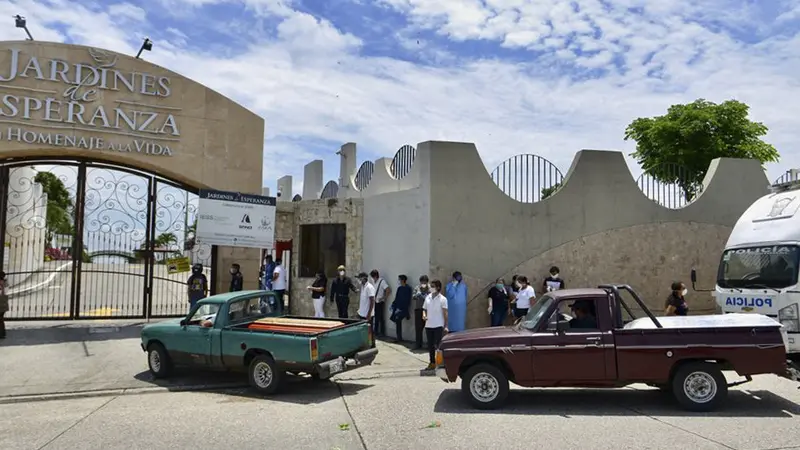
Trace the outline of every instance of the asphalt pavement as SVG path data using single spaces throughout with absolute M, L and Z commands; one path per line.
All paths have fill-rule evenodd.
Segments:
M 374 366 L 339 375 L 334 381 L 318 382 L 306 377 L 291 377 L 280 394 L 266 399 L 251 393 L 240 375 L 178 374 L 168 382 L 156 383 L 146 374 L 146 360 L 136 337 L 140 324 L 119 322 L 46 324 L 15 324 L 7 341 L 0 345 L 0 449 L 93 449 L 208 448 L 221 446 L 246 449 L 344 449 L 394 450 L 427 448 L 442 449 L 674 449 L 800 450 L 800 391 L 797 384 L 774 376 L 757 376 L 752 383 L 733 388 L 723 411 L 697 415 L 679 410 L 670 397 L 644 386 L 610 390 L 572 389 L 513 389 L 509 404 L 502 410 L 487 412 L 472 410 L 463 400 L 456 384 L 447 384 L 432 376 L 419 376 L 427 355 L 412 352 L 401 345 L 379 342 L 379 356 Z

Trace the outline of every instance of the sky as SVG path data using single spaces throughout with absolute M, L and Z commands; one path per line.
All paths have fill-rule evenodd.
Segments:
M 35 39 L 82 44 L 135 55 L 145 35 L 154 41 L 154 48 L 142 57 L 206 85 L 243 104 L 266 120 L 263 183 L 274 191 L 277 177 L 294 175 L 294 193 L 301 192 L 303 166 L 315 158 L 324 160 L 325 181 L 338 178 L 338 148 L 345 142 L 357 142 L 359 162 L 392 156 L 401 146 L 431 140 L 474 141 L 489 171 L 513 155 L 533 153 L 548 159 L 565 172 L 579 149 L 634 150 L 634 143 L 623 141 L 625 126 L 636 118 L 663 114 L 670 105 L 702 98 L 715 102 L 736 99 L 751 105 L 751 119 L 765 123 L 771 130 L 765 139 L 781 152 L 781 162 L 767 166 L 769 179 L 774 180 L 789 169 L 800 167 L 800 152 L 796 144 L 800 135 L 800 0 L 660 0 L 324 0 L 47 0 L 0 0 L 0 17 L 8 17 L 7 27 L 0 27 L 0 40 L 23 40 L 24 32 L 14 27 L 11 15 L 23 14 Z M 628 158 L 634 177 L 642 171 Z

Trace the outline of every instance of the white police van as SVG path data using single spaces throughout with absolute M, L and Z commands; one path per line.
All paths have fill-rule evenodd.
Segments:
M 790 170 L 791 181 L 774 185 L 771 193 L 755 201 L 738 220 L 728 240 L 721 258 L 714 295 L 723 313 L 753 312 L 773 317 L 783 325 L 787 339 L 787 354 L 792 361 L 800 362 L 800 287 L 797 280 L 800 275 L 800 183 L 800 170 Z

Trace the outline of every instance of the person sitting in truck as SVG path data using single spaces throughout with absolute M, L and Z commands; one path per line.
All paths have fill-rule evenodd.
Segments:
M 592 301 L 578 300 L 571 305 L 570 308 L 573 313 L 574 318 L 569 321 L 570 329 L 597 329 L 598 327 L 597 320 L 593 310 L 594 310 Z

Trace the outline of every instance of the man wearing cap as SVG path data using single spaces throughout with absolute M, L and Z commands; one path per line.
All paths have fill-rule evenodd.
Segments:
M 346 276 L 346 269 L 344 265 L 340 265 L 337 269 L 338 273 L 337 277 L 333 281 L 330 290 L 330 295 L 331 301 L 336 303 L 338 314 L 338 318 L 348 319 L 349 297 L 350 292 L 358 292 L 350 278 Z

